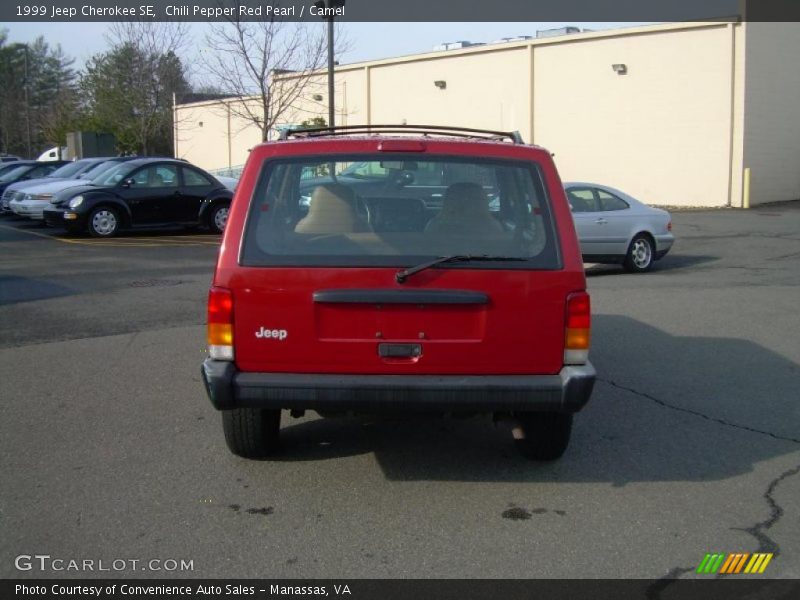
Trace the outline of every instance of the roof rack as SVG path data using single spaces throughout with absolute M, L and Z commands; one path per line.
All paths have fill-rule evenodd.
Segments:
M 417 133 L 425 137 L 433 135 L 502 141 L 508 140 L 515 144 L 524 144 L 523 139 L 518 131 L 508 132 L 458 127 L 396 124 L 398 125 L 351 125 L 305 129 L 287 129 L 281 132 L 279 140 L 286 140 L 290 138 L 305 138 L 341 135 L 373 134 L 382 133 Z

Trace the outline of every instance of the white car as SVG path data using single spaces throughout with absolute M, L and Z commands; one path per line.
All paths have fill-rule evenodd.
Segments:
M 45 176 L 21 181 L 10 185 L 6 188 L 0 200 L 0 212 L 11 212 L 11 200 L 22 200 L 29 189 L 42 185 L 78 179 L 89 179 L 88 174 L 107 159 L 101 158 L 89 158 L 66 163 Z
M 37 220 L 43 220 L 43 210 L 49 205 L 51 200 L 57 192 L 73 187 L 88 184 L 90 180 L 75 179 L 71 180 L 61 180 L 48 183 L 44 183 L 18 191 L 14 194 L 9 202 L 9 207 L 12 212 L 20 216 L 26 217 Z
M 43 212 L 49 205 L 55 194 L 69 188 L 90 184 L 93 178 L 118 164 L 119 158 L 109 159 L 84 159 L 68 165 L 78 167 L 80 162 L 85 164 L 79 166 L 88 167 L 77 171 L 73 176 L 46 178 L 11 185 L 6 191 L 2 199 L 8 203 L 8 209 L 17 215 L 37 220 L 43 220 Z M 59 173 L 60 169 L 53 173 Z
M 215 176 L 217 180 L 221 183 L 228 189 L 232 191 L 236 191 L 235 190 L 239 180 L 235 178 L 224 176 Z
M 644 272 L 652 268 L 654 262 L 667 254 L 674 242 L 670 215 L 668 211 L 648 206 L 614 187 L 584 182 L 569 182 L 564 185 L 576 228 L 584 261 L 590 263 L 602 263 L 621 264 L 630 272 Z

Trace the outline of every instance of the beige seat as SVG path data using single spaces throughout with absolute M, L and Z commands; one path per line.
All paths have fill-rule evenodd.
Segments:
M 490 214 L 488 202 L 488 198 L 482 187 L 478 184 L 466 182 L 459 182 L 448 187 L 445 193 L 442 208 L 438 215 L 429 222 L 425 231 L 429 233 L 462 234 L 466 235 L 499 233 L 503 232 L 502 225 Z
M 165 181 L 163 177 L 155 168 L 151 168 L 146 171 L 147 178 L 142 187 L 151 188 L 166 187 Z
M 339 184 L 325 184 L 316 187 L 311 196 L 310 208 L 308 215 L 299 221 L 294 230 L 298 233 L 325 234 L 371 232 L 369 225 L 360 218 L 355 211 L 356 197 L 354 193 L 349 187 Z

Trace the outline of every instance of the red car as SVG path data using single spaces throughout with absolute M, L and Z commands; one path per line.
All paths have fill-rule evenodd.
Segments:
M 523 143 L 517 134 L 457 128 L 405 126 L 352 126 L 290 132 L 280 141 L 262 144 L 251 151 L 232 204 L 208 302 L 208 357 L 201 370 L 212 405 L 223 412 L 224 437 L 233 454 L 260 459 L 277 450 L 282 409 L 297 417 L 311 409 L 326 417 L 346 413 L 426 413 L 431 415 L 488 413 L 514 422 L 514 438 L 524 456 L 547 461 L 561 456 L 569 443 L 573 415 L 589 401 L 596 373 L 589 361 L 590 311 L 581 254 L 565 192 L 549 152 Z

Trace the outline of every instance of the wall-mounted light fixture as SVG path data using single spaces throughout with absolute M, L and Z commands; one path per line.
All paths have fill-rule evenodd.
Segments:
M 619 75 L 623 75 L 627 74 L 627 65 L 623 63 L 619 63 L 621 64 L 612 64 L 612 68 L 614 72 L 615 72 Z
M 447 84 L 445 80 L 434 80 L 434 85 L 441 90 L 446 89 Z
M 314 94 L 312 97 L 313 100 L 319 102 L 323 100 L 323 96 L 320 94 Z

